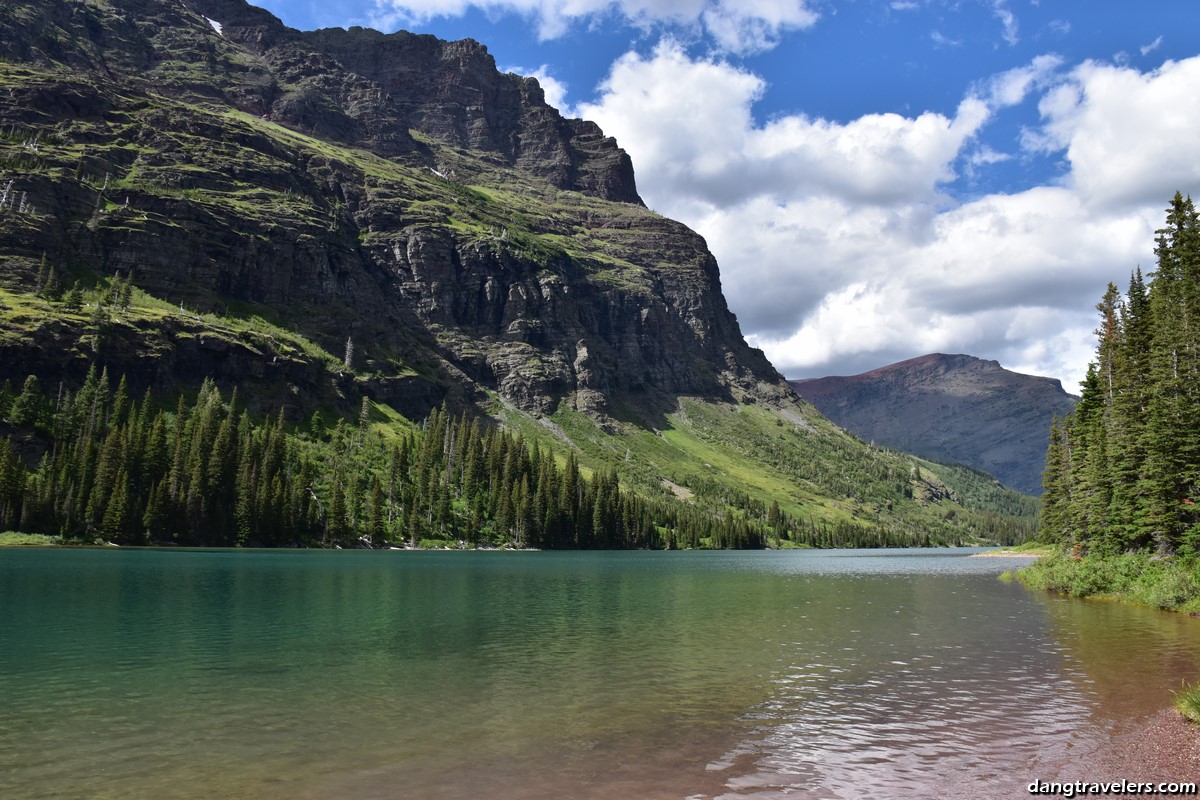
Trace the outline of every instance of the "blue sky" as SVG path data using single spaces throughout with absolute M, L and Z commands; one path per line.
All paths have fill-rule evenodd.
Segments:
M 299 29 L 355 25 L 426 32 L 447 39 L 471 37 L 487 45 L 501 68 L 539 77 L 551 101 L 567 115 L 594 119 L 632 155 L 642 196 L 651 208 L 687 223 L 706 237 L 721 266 L 724 290 L 747 335 L 789 377 L 854 373 L 931 351 L 962 352 L 998 360 L 1009 369 L 1058 377 L 1073 392 L 1091 356 L 1094 307 L 1109 280 L 1123 284 L 1134 267 L 1153 268 L 1153 233 L 1173 192 L 1200 194 L 1200 4 L 1189 0 L 842 0 L 257 0 L 286 23 Z

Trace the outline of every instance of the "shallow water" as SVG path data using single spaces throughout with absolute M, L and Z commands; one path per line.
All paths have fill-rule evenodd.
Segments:
M 212 551 L 0 550 L 0 798 L 640 798 L 1022 796 L 1027 782 L 1085 776 L 1089 760 L 1116 735 L 1165 706 L 1181 681 L 1200 679 L 1200 621 L 1112 604 L 1060 600 L 997 581 L 996 574 L 1023 561 L 966 558 L 962 551 L 847 551 L 724 553 L 477 553 Z

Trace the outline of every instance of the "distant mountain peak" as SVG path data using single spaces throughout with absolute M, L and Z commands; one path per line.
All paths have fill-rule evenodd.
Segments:
M 1072 410 L 1077 399 L 1066 393 L 1058 379 L 1020 374 L 1003 368 L 998 362 L 963 354 L 933 353 L 891 364 L 858 375 L 825 377 L 790 382 L 794 389 L 829 418 L 861 438 L 932 459 L 962 463 L 988 471 L 1007 485 L 1029 493 L 1039 493 L 1048 429 L 1054 415 L 1064 416 Z

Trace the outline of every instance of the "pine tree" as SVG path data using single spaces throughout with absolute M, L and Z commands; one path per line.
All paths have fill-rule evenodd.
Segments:
M 7 438 L 0 439 L 0 530 L 16 529 L 20 517 L 25 485 L 25 472 L 11 439 Z
M 130 411 L 130 403 L 126 378 L 122 374 L 112 401 L 107 423 L 111 427 L 125 425 Z
M 123 431 L 117 427 L 109 431 L 100 450 L 99 460 L 92 486 L 92 490 L 86 505 L 85 517 L 90 529 L 100 529 L 110 498 L 115 490 L 118 478 L 124 470 L 124 442 Z
M 255 501 L 257 477 L 247 433 L 242 439 L 243 443 L 239 450 L 234 500 L 234 538 L 239 547 L 247 545 L 255 534 Z
M 1170 553 L 1177 547 L 1183 528 L 1179 513 L 1181 503 L 1195 495 L 1196 471 L 1200 466 L 1200 400 L 1195 359 L 1197 351 L 1195 290 L 1187 285 L 1195 273 L 1195 263 L 1200 256 L 1197 240 L 1199 224 L 1190 198 L 1185 201 L 1177 192 L 1168 211 L 1166 227 L 1160 229 L 1156 249 L 1158 268 L 1154 275 L 1150 295 L 1150 308 L 1153 328 L 1150 357 L 1150 394 L 1146 438 L 1146 485 L 1140 516 L 1148 525 L 1157 550 Z
M 65 310 L 69 312 L 79 312 L 83 306 L 83 291 L 78 281 L 75 281 L 70 289 L 64 297 L 63 301 Z
M 370 492 L 368 496 L 366 528 L 366 533 L 370 538 L 372 545 L 379 546 L 385 542 L 385 520 L 383 483 L 377 475 L 373 475 Z
M 130 507 L 129 509 L 128 478 L 126 471 L 121 470 L 116 477 L 114 488 L 106 505 L 100 527 L 101 534 L 107 541 L 128 542 Z
M 150 493 L 142 518 L 142 525 L 148 541 L 166 541 L 170 539 L 175 531 L 172 525 L 172 515 L 168 499 L 168 492 L 167 481 L 163 479 L 155 483 Z
M 1166 225 L 1157 232 L 1156 249 L 1157 268 L 1146 285 L 1139 269 L 1132 277 L 1125 301 L 1111 283 L 1097 308 L 1100 313 L 1096 368 L 1089 370 L 1081 401 L 1068 419 L 1052 427 L 1039 539 L 1077 542 L 1082 548 L 1108 553 L 1149 546 L 1161 553 L 1200 551 L 1200 367 L 1200 220 L 1190 199 L 1176 193 L 1167 211 Z
M 1145 546 L 1150 541 L 1150 533 L 1137 524 L 1146 459 L 1145 419 L 1147 412 L 1147 386 L 1151 334 L 1148 297 L 1140 268 L 1131 277 L 1126 301 L 1119 305 L 1119 341 L 1114 358 L 1113 377 L 1115 392 L 1108 415 L 1109 483 L 1113 490 L 1109 512 L 1110 522 L 1120 550 Z
M 22 391 L 13 402 L 8 414 L 8 419 L 12 424 L 22 426 L 33 425 L 38 422 L 42 412 L 43 400 L 39 382 L 35 375 L 29 375 L 24 382 Z
M 62 295 L 63 291 L 61 282 L 56 267 L 48 262 L 47 255 L 43 252 L 39 268 L 37 295 L 50 300 L 58 300 Z
M 326 526 L 326 536 L 335 542 L 345 540 L 348 530 L 346 515 L 346 509 L 345 490 L 340 480 L 335 480 L 332 489 Z

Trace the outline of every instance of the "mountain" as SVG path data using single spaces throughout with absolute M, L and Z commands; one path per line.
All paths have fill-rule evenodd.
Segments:
M 875 530 L 883 543 L 894 534 L 967 541 L 997 530 L 995 510 L 1029 519 L 1007 496 L 962 505 L 975 490 L 848 437 L 795 395 L 759 350 L 747 346 L 722 294 L 717 264 L 700 235 L 644 207 L 628 155 L 593 123 L 561 117 L 534 79 L 499 72 L 483 44 L 356 28 L 300 32 L 241 0 L 16 0 L 0 18 L 0 375 L 15 388 L 31 373 L 46 387 L 79 388 L 93 365 L 127 377 L 131 391 L 193 396 L 209 378 L 255 413 L 301 425 L 316 411 L 346 418 L 423 420 L 439 406 L 493 418 L 531 441 L 576 453 L 586 470 L 618 469 L 627 485 L 719 514 L 764 516 L 772 503 L 810 530 Z
M 8 166 L 25 166 L 28 175 L 11 186 L 33 210 L 6 231 L 6 256 L 90 267 L 104 274 L 131 274 L 138 287 L 197 311 L 278 318 L 335 354 L 352 338 L 364 367 L 381 377 L 378 390 L 402 403 L 414 393 L 408 380 L 391 393 L 397 373 L 414 372 L 434 384 L 419 391 L 432 404 L 461 383 L 495 390 L 527 410 L 548 411 L 562 401 L 601 412 L 608 397 L 753 390 L 762 382 L 781 395 L 781 381 L 762 355 L 746 346 L 720 292 L 716 263 L 698 235 L 645 209 L 637 195 L 630 159 L 592 123 L 564 119 L 546 104 L 536 80 L 500 74 L 484 46 L 403 33 L 387 36 L 361 28 L 300 33 L 239 0 L 144 1 L 120 3 L 20 3 L 0 28 L 0 52 L 13 63 L 0 118 L 23 147 Z
M 1040 494 L 1048 433 L 1053 416 L 1065 417 L 1079 399 L 1066 393 L 1058 380 L 1015 373 L 1002 368 L 998 362 L 962 355 L 930 354 L 857 375 L 790 381 L 793 388 L 832 420 L 861 438 L 938 461 L 965 464 L 990 472 L 1007 485 L 1026 493 Z

